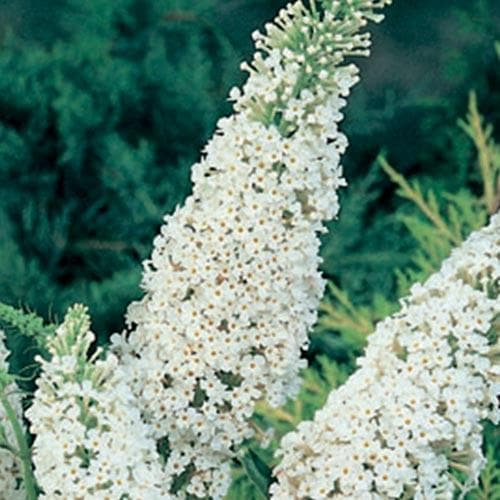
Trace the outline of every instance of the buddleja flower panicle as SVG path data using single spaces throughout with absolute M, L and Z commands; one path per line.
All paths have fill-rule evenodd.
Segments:
M 319 270 L 319 233 L 324 232 L 323 221 L 334 218 L 339 210 L 337 191 L 344 183 L 340 161 L 348 142 L 338 127 L 350 88 L 358 81 L 357 67 L 343 62 L 346 57 L 367 49 L 368 35 L 357 35 L 373 12 L 390 2 L 355 1 L 342 3 L 342 10 L 336 2 L 324 2 L 320 12 L 297 1 L 281 12 L 273 28 L 268 26 L 266 35 L 255 35 L 258 51 L 252 63 L 244 66 L 251 72 L 242 91 L 231 91 L 235 114 L 219 121 L 215 135 L 205 148 L 202 160 L 192 168 L 193 194 L 169 217 L 155 241 L 151 259 L 145 263 L 142 285 L 146 293 L 142 300 L 130 306 L 127 316 L 129 330 L 113 338 L 113 351 L 120 357 L 141 411 L 159 441 L 168 443 L 166 480 L 176 495 L 223 497 L 230 483 L 230 460 L 242 442 L 253 435 L 253 428 L 248 422 L 257 401 L 263 399 L 276 406 L 297 393 L 300 383 L 298 372 L 306 365 L 300 354 L 308 347 L 308 332 L 316 320 L 317 310 L 325 285 Z
M 482 421 L 486 418 L 498 423 L 500 415 L 498 404 L 499 394 L 498 333 L 491 335 L 500 311 L 499 292 L 491 293 L 491 285 L 500 281 L 500 215 L 496 215 L 487 227 L 475 233 L 444 262 L 440 270 L 424 283 L 413 286 L 408 297 L 401 301 L 401 311 L 378 324 L 376 330 L 369 338 L 365 355 L 358 360 L 359 370 L 341 387 L 331 393 L 324 408 L 317 412 L 313 421 L 300 423 L 296 431 L 283 437 L 279 453 L 283 460 L 275 471 L 278 482 L 271 487 L 272 497 L 277 499 L 304 498 L 320 499 L 331 495 L 337 498 L 399 498 L 403 496 L 416 499 L 453 498 L 459 480 L 452 475 L 456 470 L 468 478 L 461 488 L 464 493 L 475 484 L 485 461 L 482 452 Z
M 30 424 L 30 432 L 36 436 L 33 446 L 33 461 L 37 482 L 42 491 L 41 498 L 54 499 L 85 498 L 114 499 L 123 497 L 148 500 L 170 499 L 169 493 L 161 483 L 162 471 L 160 459 L 156 450 L 156 442 L 149 437 L 151 433 L 141 420 L 140 412 L 134 405 L 135 400 L 127 384 L 127 375 L 119 365 L 116 356 L 110 354 L 104 359 L 99 359 L 100 351 L 89 357 L 89 350 L 96 338 L 90 330 L 90 322 L 86 308 L 78 304 L 69 310 L 54 337 L 47 340 L 50 359 L 37 358 L 42 370 L 32 404 L 26 414 Z

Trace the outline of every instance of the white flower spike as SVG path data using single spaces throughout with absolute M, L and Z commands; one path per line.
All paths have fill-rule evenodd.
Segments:
M 316 312 L 325 286 L 318 269 L 319 233 L 325 231 L 322 222 L 338 215 L 337 189 L 345 184 L 339 159 L 347 147 L 347 139 L 338 129 L 346 97 L 358 78 L 358 69 L 344 60 L 349 56 L 368 55 L 369 33 L 359 34 L 369 20 L 381 20 L 378 12 L 389 0 L 324 1 L 306 7 L 301 1 L 289 4 L 263 34 L 253 34 L 258 51 L 251 64 L 242 65 L 251 74 L 242 90 L 233 89 L 229 95 L 234 102 L 234 116 L 221 120 L 201 162 L 192 168 L 193 194 L 167 220 L 155 242 L 151 259 L 146 262 L 143 279 L 144 299 L 130 306 L 127 317 L 130 328 L 123 336 L 114 336 L 114 351 L 120 358 L 144 418 L 155 429 L 154 438 L 167 445 L 166 482 L 175 494 L 222 498 L 230 483 L 230 460 L 239 444 L 254 433 L 248 422 L 257 401 L 263 399 L 276 406 L 297 393 L 300 382 L 298 373 L 305 365 L 300 353 L 308 346 L 308 332 L 316 320 Z
M 373 499 L 394 498 L 413 498 L 417 500 L 452 499 L 457 490 L 463 494 L 474 485 L 485 462 L 482 452 L 482 419 L 499 420 L 498 398 L 500 394 L 499 380 L 500 254 L 500 215 L 496 215 L 485 229 L 476 232 L 444 262 L 441 269 L 424 284 L 414 285 L 409 296 L 401 302 L 401 311 L 380 323 L 369 338 L 365 356 L 358 361 L 360 368 L 343 386 L 331 393 L 324 408 L 317 412 L 313 421 L 300 423 L 297 430 L 284 436 L 278 454 L 283 458 L 274 473 L 278 481 L 270 489 L 275 500 L 339 498 Z M 459 471 L 466 479 L 464 485 L 452 474 Z
M 170 496 L 161 483 L 162 471 L 154 440 L 147 437 L 150 433 L 141 420 L 139 410 L 133 406 L 134 399 L 126 383 L 127 375 L 118 364 L 117 357 L 109 354 L 105 360 L 97 360 L 99 350 L 89 360 L 87 351 L 96 338 L 90 331 L 90 322 L 85 307 L 77 305 L 69 310 L 62 325 L 58 329 L 55 337 L 49 340 L 48 349 L 51 357 L 49 361 L 39 358 L 42 372 L 37 381 L 38 388 L 34 396 L 33 404 L 27 412 L 27 417 L 31 423 L 30 430 L 36 437 L 33 446 L 33 460 L 37 482 L 42 491 L 40 498 L 51 499 L 89 499 L 112 500 L 122 498 L 130 498 L 136 500 L 167 500 Z

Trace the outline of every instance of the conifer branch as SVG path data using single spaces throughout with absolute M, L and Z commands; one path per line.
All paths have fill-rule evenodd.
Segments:
M 485 125 L 478 109 L 476 92 L 472 91 L 469 96 L 469 107 L 467 117 L 467 121 L 459 120 L 458 124 L 472 140 L 477 150 L 478 156 L 478 163 L 483 184 L 483 190 L 485 203 L 489 214 L 493 214 L 500 208 L 500 154 L 496 153 L 492 135 L 493 129 L 491 125 Z
M 436 199 L 431 191 L 428 196 L 430 199 L 426 200 L 418 184 L 412 185 L 398 172 L 391 166 L 383 155 L 380 155 L 377 161 L 393 182 L 397 184 L 400 188 L 400 195 L 405 198 L 413 202 L 430 220 L 443 235 L 452 243 L 457 246 L 462 242 L 462 238 L 458 235 L 453 233 L 440 214 Z
M 51 324 L 45 325 L 43 319 L 34 313 L 30 312 L 25 312 L 21 310 L 0 302 L 0 320 L 17 329 L 21 334 L 36 340 L 39 345 L 43 346 L 47 337 L 54 334 L 56 326 Z

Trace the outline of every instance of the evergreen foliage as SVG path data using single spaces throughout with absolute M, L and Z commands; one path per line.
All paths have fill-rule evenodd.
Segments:
M 83 300 L 94 310 L 99 332 L 119 327 L 124 306 L 138 293 L 139 261 L 147 255 L 151 238 L 162 217 L 184 199 L 189 189 L 189 168 L 218 117 L 225 111 L 224 98 L 229 84 L 227 68 L 237 68 L 237 60 L 227 41 L 210 22 L 211 2 L 137 2 L 126 0 L 111 3 L 94 0 L 89 2 L 67 1 L 57 15 L 58 37 L 50 43 L 42 44 L 10 35 L 5 38 L 0 51 L 0 251 L 3 256 L 0 272 L 1 288 L 0 299 L 15 305 L 20 302 L 42 312 L 57 315 L 75 300 Z

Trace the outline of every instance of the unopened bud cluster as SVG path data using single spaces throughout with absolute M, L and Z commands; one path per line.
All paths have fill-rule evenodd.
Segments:
M 485 462 L 481 449 L 483 419 L 498 423 L 499 367 L 500 263 L 500 215 L 496 215 L 487 228 L 475 233 L 445 261 L 441 269 L 423 285 L 417 284 L 402 302 L 400 312 L 380 323 L 370 337 L 364 357 L 359 360 L 359 370 L 339 389 L 332 392 L 324 408 L 318 411 L 313 421 L 300 423 L 297 430 L 283 437 L 279 454 L 283 458 L 274 473 L 279 481 L 270 488 L 274 499 L 304 498 L 321 499 L 329 497 L 367 499 L 384 498 L 453 499 L 461 476 L 467 478 L 460 488 L 465 492 L 474 485 Z
M 314 117 L 307 117 L 311 94 L 319 93 L 318 99 L 323 102 L 322 93 L 347 96 L 354 81 L 358 79 L 356 65 L 344 63 L 347 56 L 369 56 L 370 32 L 361 32 L 369 20 L 379 22 L 384 18 L 377 11 L 390 4 L 391 0 L 327 1 L 319 2 L 318 7 L 313 0 L 309 8 L 301 1 L 289 4 L 281 10 L 274 22 L 265 25 L 265 33 L 254 32 L 253 37 L 258 49 L 251 64 L 243 63 L 241 68 L 250 73 L 242 92 L 234 88 L 230 95 L 235 102 L 235 111 L 245 113 L 269 123 L 279 121 L 281 131 L 292 134 L 297 126 L 297 118 L 313 121 Z M 306 96 L 302 96 L 302 89 L 308 89 Z

